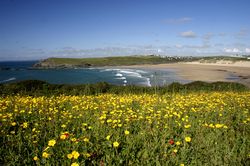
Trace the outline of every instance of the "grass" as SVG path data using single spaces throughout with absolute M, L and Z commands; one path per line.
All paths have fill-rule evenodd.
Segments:
M 133 65 L 154 64 L 158 64 L 171 63 L 182 62 L 199 61 L 204 63 L 206 62 L 210 63 L 214 63 L 220 60 L 231 61 L 231 62 L 244 61 L 250 61 L 245 57 L 238 57 L 220 56 L 198 57 L 162 57 L 153 55 L 149 55 L 147 56 L 122 56 L 112 57 L 90 58 L 49 58 L 42 61 L 34 65 L 34 68 L 46 68 L 65 68 L 86 67 L 93 67 L 114 66 L 126 66 Z
M 43 68 L 50 67 L 91 67 L 114 66 L 138 65 L 147 64 L 155 64 L 170 63 L 188 60 L 189 59 L 183 58 L 170 57 L 162 58 L 164 57 L 155 56 L 151 55 L 153 56 L 129 56 L 111 57 L 91 58 L 49 58 L 35 65 L 35 67 L 45 67 Z
M 0 142 L 0 165 L 97 165 L 101 166 L 106 165 L 234 165 L 250 165 L 250 91 L 240 84 L 219 82 L 215 83 L 194 82 L 184 85 L 174 83 L 166 87 L 151 88 L 134 86 L 124 87 L 115 86 L 104 83 L 89 85 L 53 85 L 40 81 L 35 80 L 9 84 L 1 84 L 0 107 Z
M 250 90 L 247 87 L 239 83 L 231 82 L 217 82 L 209 83 L 198 81 L 193 82 L 186 84 L 174 83 L 160 87 L 157 86 L 153 87 L 143 87 L 131 85 L 127 86 L 119 86 L 113 85 L 103 82 L 92 84 L 66 85 L 68 84 L 50 84 L 46 82 L 37 80 L 26 80 L 28 81 L 23 81 L 6 84 L 0 84 L 0 95 L 4 96 L 9 95 L 16 95 L 18 94 L 34 96 L 44 96 L 62 95 L 60 94 L 67 95 L 97 95 L 101 93 L 124 94 L 130 93 L 135 94 L 145 94 L 143 93 L 152 94 L 180 93 L 199 92 L 222 91 L 229 91 L 238 92 Z

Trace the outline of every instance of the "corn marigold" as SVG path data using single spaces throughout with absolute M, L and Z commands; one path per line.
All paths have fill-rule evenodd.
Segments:
M 185 137 L 185 141 L 187 142 L 191 142 L 191 137 Z
M 113 144 L 113 148 L 114 146 L 115 148 L 119 146 L 119 144 L 116 140 Z
M 50 154 L 46 153 L 48 152 L 43 152 L 42 155 L 43 158 L 48 158 Z
M 72 166 L 79 166 L 79 164 L 75 162 L 70 165 Z
M 56 143 L 56 140 L 53 139 L 48 142 L 48 146 L 49 146 L 53 147 Z

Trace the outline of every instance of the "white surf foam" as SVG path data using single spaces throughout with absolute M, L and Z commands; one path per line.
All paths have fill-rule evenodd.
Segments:
M 115 79 L 119 80 L 123 80 L 123 85 L 126 86 L 128 81 L 127 82 L 127 78 L 129 78 L 133 77 L 142 79 L 143 83 L 144 81 L 143 85 L 151 87 L 152 86 L 150 80 L 150 78 L 143 75 L 149 73 L 147 72 L 142 70 L 134 69 L 125 69 L 111 68 L 107 68 L 109 69 L 104 69 L 100 71 L 103 72 L 114 72 L 115 78 Z
M 146 80 L 147 86 L 151 87 L 152 86 L 150 80 L 150 78 L 146 78 Z
M 12 81 L 17 79 L 15 77 L 11 77 L 11 78 L 4 80 L 0 81 L 0 83 L 1 83 Z
M 126 77 L 118 77 L 114 79 L 118 79 L 119 81 L 119 79 L 124 80 L 126 80 Z
M 149 72 L 147 72 L 142 70 L 135 70 L 136 72 L 145 74 Z
M 119 71 L 121 69 L 103 69 L 105 70 L 101 70 L 101 72 L 110 71 Z
M 115 76 L 122 77 L 124 76 L 120 73 L 116 73 L 118 74 L 115 74 Z
M 126 74 L 128 76 L 137 77 L 141 78 L 142 76 L 142 75 L 135 71 L 127 70 L 122 70 L 119 72 Z

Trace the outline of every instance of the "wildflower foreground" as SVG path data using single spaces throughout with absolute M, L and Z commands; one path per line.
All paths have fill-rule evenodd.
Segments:
M 0 120 L 1 143 L 0 154 L 1 164 L 12 165 L 95 165 L 202 165 L 248 165 L 250 161 L 250 92 L 235 93 L 231 92 L 207 92 L 201 93 L 178 94 L 154 95 L 145 94 L 137 95 L 129 94 L 125 95 L 105 94 L 89 96 L 62 96 L 42 97 L 14 96 L 0 97 Z

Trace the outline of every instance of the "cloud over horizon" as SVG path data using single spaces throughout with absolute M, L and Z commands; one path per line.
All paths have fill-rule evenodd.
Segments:
M 190 30 L 190 31 L 181 32 L 180 35 L 181 37 L 188 38 L 196 38 L 197 36 L 195 32 L 194 34 L 194 32 Z
M 240 53 L 241 51 L 237 48 L 224 48 L 224 52 L 229 53 Z
M 249 34 L 249 30 L 246 28 L 241 28 L 243 29 L 239 29 L 241 30 L 235 34 L 236 38 L 244 38 L 248 36 Z

